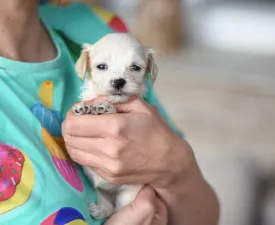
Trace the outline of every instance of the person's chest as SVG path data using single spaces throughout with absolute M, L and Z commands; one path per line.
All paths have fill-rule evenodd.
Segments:
M 95 201 L 95 196 L 91 187 L 80 168 L 72 162 L 66 152 L 61 130 L 61 125 L 69 109 L 78 99 L 81 83 L 70 67 L 64 66 L 50 71 L 35 73 L 16 73 L 5 71 L 0 74 L 0 196 L 0 215 L 1 221 L 7 221 L 7 224 L 18 224 L 18 218 L 21 224 L 43 224 L 42 221 L 53 215 L 57 218 L 58 213 L 62 213 L 64 220 L 68 220 L 71 214 L 75 215 L 73 220 L 79 220 L 84 225 L 92 221 L 88 212 L 87 201 Z

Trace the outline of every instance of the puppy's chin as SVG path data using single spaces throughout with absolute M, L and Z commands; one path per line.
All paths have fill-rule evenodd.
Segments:
M 107 95 L 110 102 L 115 103 L 122 103 L 126 102 L 131 98 L 136 97 L 140 97 L 145 93 L 139 89 L 137 90 L 136 90 L 132 92 L 121 92 L 115 93 L 117 92 L 112 92 Z
M 125 94 L 110 94 L 112 95 L 108 95 L 108 100 L 112 103 L 123 103 L 128 101 L 130 96 Z

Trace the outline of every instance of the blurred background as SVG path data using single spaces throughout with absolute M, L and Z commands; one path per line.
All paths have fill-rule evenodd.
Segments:
M 216 191 L 221 202 L 221 216 L 220 225 L 275 225 L 275 219 L 275 0 L 266 0 L 97 0 L 98 4 L 105 8 L 117 13 L 126 23 L 130 29 L 143 43 L 155 47 L 158 53 L 158 63 L 160 67 L 160 75 L 156 85 L 157 94 L 171 116 L 184 133 L 194 150 L 201 168 L 206 178 Z

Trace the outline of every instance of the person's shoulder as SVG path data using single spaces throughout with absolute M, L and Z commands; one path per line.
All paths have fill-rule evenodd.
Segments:
M 81 44 L 86 42 L 90 43 L 94 43 L 103 36 L 109 33 L 116 32 L 128 32 L 127 28 L 125 24 L 119 16 L 114 13 L 104 9 L 98 6 L 81 3 L 73 3 L 65 5 L 54 5 L 52 4 L 40 6 L 40 14 L 42 21 L 49 27 L 61 31 L 73 40 Z

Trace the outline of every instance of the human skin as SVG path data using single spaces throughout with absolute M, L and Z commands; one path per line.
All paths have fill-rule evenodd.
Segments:
M 181 137 L 174 133 L 161 116 L 155 109 L 139 98 L 137 98 L 126 103 L 114 105 L 118 112 L 117 114 L 76 116 L 70 111 L 67 115 L 66 119 L 63 125 L 63 133 L 68 151 L 73 160 L 84 166 L 90 166 L 100 176 L 111 183 L 118 184 L 149 184 L 156 192 L 160 199 L 166 204 L 169 214 L 169 224 L 178 225 L 213 225 L 217 224 L 219 212 L 218 202 L 215 194 L 203 177 L 196 162 L 192 148 Z
M 112 216 L 104 225 L 129 225 L 127 224 L 136 225 L 167 225 L 168 221 L 168 214 L 167 209 L 165 205 L 156 195 L 155 191 L 150 187 L 148 186 L 141 190 L 141 191 L 137 197 L 136 200 Z
M 169 214 L 169 224 L 198 225 L 213 225 L 217 224 L 219 212 L 218 202 L 215 194 L 203 177 L 198 167 L 191 147 L 173 132 L 158 114 L 139 98 L 129 103 L 117 106 L 121 113 L 116 115 L 89 116 L 77 117 L 70 111 L 63 125 L 63 132 L 69 153 L 76 162 L 93 167 L 98 174 L 109 181 L 115 183 L 146 183 L 154 190 L 157 195 L 153 197 L 143 197 L 143 203 L 152 206 L 151 217 L 159 208 L 152 202 L 161 200 L 166 206 Z M 10 0 L 8 1 L 0 1 L 0 55 L 14 60 L 28 62 L 43 62 L 55 58 L 57 53 L 53 43 L 39 20 L 38 7 L 38 0 Z M 127 210 L 115 215 L 110 220 L 115 218 L 122 221 L 128 214 Z M 131 151 L 140 156 L 137 162 L 132 161 L 131 165 L 127 162 L 132 158 Z M 142 207 L 135 207 L 135 214 L 142 215 Z M 147 225 L 148 219 L 133 225 Z M 101 148 L 102 145 L 112 147 L 108 152 Z M 93 127 L 101 127 L 95 135 Z M 106 168 L 107 161 L 113 167 Z M 75 133 L 76 128 L 80 128 L 80 133 Z M 88 143 L 89 149 L 85 149 Z M 113 128 L 109 129 L 111 123 Z M 105 122 L 105 126 L 100 126 Z

